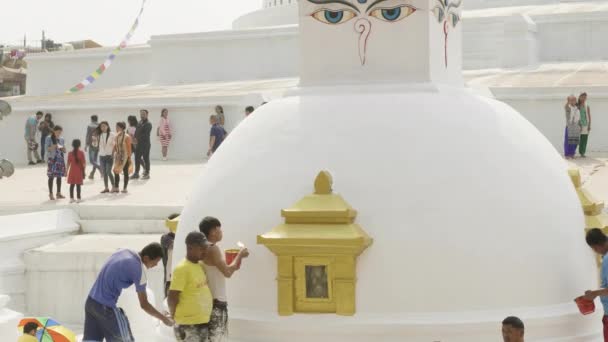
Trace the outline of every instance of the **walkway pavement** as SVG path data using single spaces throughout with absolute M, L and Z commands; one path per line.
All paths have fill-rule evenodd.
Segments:
M 147 180 L 129 181 L 129 194 L 99 194 L 103 187 L 103 181 L 97 173 L 95 180 L 86 180 L 82 188 L 82 203 L 72 205 L 85 206 L 183 206 L 192 190 L 193 185 L 200 174 L 203 167 L 203 162 L 170 162 L 152 161 L 151 179 Z M 64 177 L 62 187 L 62 192 L 67 199 L 56 201 L 49 201 L 48 196 L 46 166 L 40 166 L 18 167 L 12 177 L 0 179 L 0 213 L 5 212 L 31 210 L 44 210 L 55 209 L 69 205 L 69 186 Z
M 176 207 L 183 206 L 192 190 L 193 185 L 200 174 L 204 165 L 203 161 L 177 162 L 170 162 L 153 161 L 151 179 L 144 181 L 129 181 L 129 194 L 102 194 L 98 193 L 103 189 L 103 181 L 98 174 L 94 180 L 86 180 L 83 189 L 83 202 L 75 205 L 86 207 L 91 206 L 145 206 L 150 207 L 167 206 Z M 0 214 L 5 213 L 55 209 L 61 207 L 69 206 L 69 199 L 57 201 L 49 201 L 48 196 L 46 172 L 46 166 L 17 167 L 14 176 L 0 180 Z M 569 161 L 569 165 L 580 168 L 584 185 L 589 188 L 596 197 L 608 203 L 608 167 L 604 167 L 608 161 L 608 155 L 594 158 L 577 159 Z M 62 187 L 62 193 L 69 198 L 69 187 L 64 179 Z

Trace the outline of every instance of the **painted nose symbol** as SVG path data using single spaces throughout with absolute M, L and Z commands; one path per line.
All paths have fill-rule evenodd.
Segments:
M 361 61 L 361 65 L 365 65 L 366 61 L 366 57 L 367 41 L 371 32 L 371 23 L 368 19 L 360 18 L 355 23 L 355 30 L 359 35 L 358 47 L 360 60 Z

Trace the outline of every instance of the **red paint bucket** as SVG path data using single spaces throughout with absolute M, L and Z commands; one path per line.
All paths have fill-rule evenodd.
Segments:
M 576 298 L 575 301 L 581 314 L 586 315 L 593 313 L 595 310 L 595 306 L 593 301 L 584 298 L 583 296 Z
M 226 263 L 227 265 L 231 265 L 232 263 L 236 258 L 240 251 L 239 249 L 229 249 L 225 251 L 225 255 Z M 241 264 L 241 260 L 240 259 L 236 267 L 240 268 Z

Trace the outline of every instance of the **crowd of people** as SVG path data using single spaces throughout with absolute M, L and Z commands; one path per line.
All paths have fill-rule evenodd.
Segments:
M 39 112 L 27 119 L 25 127 L 25 137 L 29 165 L 43 163 L 47 164 L 48 187 L 50 200 L 64 199 L 62 192 L 62 179 L 67 176 L 67 182 L 70 186 L 70 202 L 81 202 L 81 188 L 86 175 L 87 157 L 92 168 L 88 178 L 93 180 L 97 170 L 104 179 L 104 188 L 100 193 L 120 193 L 120 176 L 123 175 L 122 193 L 127 193 L 129 179 L 140 179 L 139 172 L 143 169 L 142 179 L 150 179 L 150 157 L 152 124 L 148 120 L 149 112 L 143 108 L 140 112 L 140 122 L 133 116 L 128 116 L 129 128 L 123 121 L 115 123 L 115 133 L 106 120 L 99 123 L 98 115 L 91 115 L 91 121 L 86 128 L 84 152 L 81 148 L 83 144 L 79 138 L 71 141 L 71 150 L 68 152 L 63 135 L 63 128 L 52 121 L 52 115 L 48 112 L 42 121 L 43 113 Z M 167 109 L 163 109 L 161 113 L 161 119 L 157 134 L 162 145 L 165 158 L 172 135 Z M 39 146 L 36 134 L 40 134 L 40 144 Z M 131 161 L 134 155 L 135 163 Z M 132 171 L 135 164 L 135 172 Z M 54 192 L 54 183 L 56 187 Z
M 67 182 L 70 186 L 70 201 L 78 203 L 82 200 L 82 190 L 88 164 L 90 165 L 89 179 L 93 180 L 97 171 L 103 180 L 104 186 L 101 193 L 128 193 L 129 180 L 150 179 L 150 152 L 152 145 L 151 137 L 153 129 L 148 110 L 142 108 L 139 120 L 133 115 L 127 117 L 127 122 L 119 121 L 112 127 L 108 121 L 99 121 L 98 115 L 92 115 L 86 129 L 84 145 L 80 139 L 72 140 L 69 152 L 63 137 L 63 128 L 53 122 L 52 114 L 39 112 L 27 118 L 25 126 L 25 140 L 29 165 L 47 163 L 47 170 L 49 199 L 53 201 L 66 198 L 62 193 L 62 179 L 67 176 Z M 218 105 L 209 120 L 211 127 L 207 157 L 211 157 L 229 134 L 224 127 L 225 123 L 224 108 Z M 168 160 L 169 147 L 174 135 L 168 109 L 162 109 L 156 135 L 160 143 L 163 162 Z M 245 116 L 249 115 L 255 110 L 251 105 L 245 108 Z
M 201 220 L 197 231 L 190 232 L 185 239 L 186 257 L 173 263 L 172 257 L 175 234 L 169 233 L 162 235 L 160 243 L 150 243 L 139 252 L 123 249 L 114 253 L 103 266 L 86 300 L 85 311 L 84 341 L 133 341 L 128 319 L 123 310 L 116 306 L 122 290 L 134 285 L 142 310 L 173 328 L 176 340 L 180 342 L 218 342 L 227 338 L 228 326 L 228 306 L 225 281 L 240 269 L 242 260 L 250 255 L 246 247 L 241 247 L 235 258 L 228 265 L 224 252 L 219 245 L 223 237 L 221 221 L 213 217 L 206 217 Z M 149 303 L 146 290 L 147 284 L 146 270 L 155 267 L 162 259 L 165 270 L 165 295 L 167 300 L 168 312 L 161 313 Z M 179 215 L 175 214 L 168 217 L 172 219 Z
M 566 159 L 574 159 L 576 154 L 577 146 L 580 157 L 585 158 L 586 154 L 588 139 L 591 129 L 591 110 L 587 102 L 587 93 L 582 92 L 578 98 L 574 95 L 568 96 L 567 101 L 564 107 L 565 111 L 566 125 L 564 143 L 564 154 Z

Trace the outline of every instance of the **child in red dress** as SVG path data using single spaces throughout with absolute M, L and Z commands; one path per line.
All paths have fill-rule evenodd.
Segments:
M 81 203 L 81 186 L 83 183 L 85 172 L 86 166 L 86 162 L 84 152 L 80 150 L 81 142 L 79 139 L 75 139 L 72 143 L 73 150 L 68 154 L 67 169 L 68 167 L 68 177 L 67 181 L 70 186 L 70 203 L 74 203 L 74 189 L 76 186 L 77 194 L 77 203 Z

